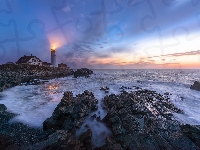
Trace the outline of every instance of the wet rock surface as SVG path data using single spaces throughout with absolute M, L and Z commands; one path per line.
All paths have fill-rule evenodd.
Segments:
M 20 123 L 9 123 L 10 119 L 17 115 L 8 112 L 4 110 L 4 105 L 2 105 L 3 110 L 0 114 L 0 148 L 7 149 L 67 149 L 92 149 L 91 139 L 92 133 L 90 129 L 80 135 L 79 139 L 75 138 L 74 134 L 75 134 L 76 129 L 80 127 L 85 119 L 85 117 L 91 113 L 92 111 L 97 110 L 97 101 L 92 93 L 88 91 L 84 91 L 84 93 L 80 94 L 73 98 L 73 93 L 68 91 L 64 93 L 64 95 L 61 101 L 55 109 L 51 117 L 45 120 L 43 124 L 43 130 L 36 128 L 32 128 Z
M 91 141 L 91 137 L 92 135 L 91 130 L 88 130 L 81 135 L 79 139 L 76 139 L 69 131 L 63 130 L 56 130 L 56 131 L 51 134 L 50 134 L 44 139 L 30 146 L 25 147 L 25 149 L 37 149 L 50 150 L 61 149 L 72 150 L 70 149 L 77 150 L 88 150 L 92 149 Z
M 75 97 L 73 97 L 73 93 L 68 91 L 64 93 L 64 95 L 61 101 L 57 106 L 54 111 L 51 117 L 45 120 L 45 121 L 43 124 L 43 130 L 54 129 L 59 130 L 63 129 L 69 131 L 67 130 L 72 130 L 77 128 L 81 126 L 81 125 L 85 119 L 85 117 L 91 113 L 92 111 L 97 110 L 97 105 L 98 101 L 97 100 L 92 93 L 86 90 L 86 91 L 83 92 L 85 93 L 79 94 Z
M 41 129 L 31 128 L 28 126 L 21 123 L 10 123 L 9 121 L 13 118 L 19 114 L 14 114 L 6 111 L 6 110 L 4 107 L 4 111 L 1 111 L 0 114 L 0 149 L 12 149 L 10 150 L 16 149 L 20 149 L 25 145 L 30 145 L 34 143 L 39 141 L 38 136 L 39 135 L 40 135 L 42 131 Z M 5 105 L 3 106 L 5 107 Z
M 181 128 L 182 132 L 192 141 L 199 147 L 200 147 L 200 126 L 192 126 L 188 124 L 184 125 L 182 125 Z
M 86 90 L 84 93 L 76 95 L 76 97 L 73 97 L 73 93 L 69 91 L 65 92 L 63 97 L 61 101 L 57 106 L 54 111 L 51 117 L 45 120 L 43 124 L 43 130 L 48 132 L 50 130 L 55 130 L 55 132 L 47 136 L 46 140 L 41 140 L 41 142 L 34 145 L 31 147 L 35 147 L 42 146 L 42 149 L 78 149 L 76 150 L 83 149 L 92 149 L 91 139 L 92 137 L 92 132 L 90 128 L 86 132 L 82 133 L 78 139 L 74 137 L 76 129 L 80 127 L 84 121 L 86 116 L 87 116 L 92 112 L 96 110 L 97 110 L 97 105 L 98 101 L 97 100 L 92 93 Z
M 123 92 L 122 94 L 116 95 L 112 94 L 108 96 L 104 97 L 103 101 L 108 110 L 108 114 L 106 116 L 103 120 L 112 131 L 113 135 L 110 139 L 112 139 L 112 143 L 118 144 L 119 149 L 199 149 L 198 145 L 185 134 L 181 129 L 180 123 L 174 119 L 172 113 L 182 113 L 182 111 L 174 106 L 170 101 L 168 97 L 157 93 L 154 91 L 145 90 L 140 89 L 140 90 L 133 92 Z M 109 149 L 109 143 L 103 146 Z M 195 135 L 200 131 L 197 131 Z
M 7 108 L 4 104 L 0 104 L 0 113 L 6 112 L 5 111 Z
M 183 113 L 180 109 L 176 108 L 170 101 L 167 95 L 162 95 L 153 91 L 142 89 L 138 89 L 137 91 L 129 92 L 124 91 L 120 95 L 111 94 L 104 97 L 102 101 L 105 109 L 107 109 L 108 113 L 102 121 L 99 117 L 99 120 L 107 125 L 112 130 L 112 135 L 106 138 L 105 143 L 102 147 L 94 147 L 91 142 L 93 131 L 86 125 L 89 128 L 78 137 L 75 137 L 75 132 L 82 124 L 86 117 L 92 112 L 97 109 L 97 101 L 92 92 L 86 91 L 73 97 L 73 93 L 69 91 L 65 92 L 61 101 L 55 109 L 51 117 L 45 120 L 43 124 L 43 130 L 39 129 L 34 129 L 20 123 L 11 124 L 7 122 L 16 115 L 7 112 L 3 105 L 3 110 L 0 114 L 0 149 L 44 149 L 48 150 L 61 149 L 74 149 L 79 150 L 84 149 L 107 150 L 114 149 L 112 150 L 135 149 L 156 149 L 154 150 L 163 149 L 169 150 L 176 149 L 200 149 L 200 126 L 182 125 L 174 119 L 172 113 Z M 97 118 L 96 113 L 91 118 Z
M 86 68 L 80 68 L 82 69 L 77 69 L 77 71 L 74 71 L 74 78 L 81 77 L 83 77 L 81 76 L 88 78 L 92 73 L 93 75 L 93 71 Z
M 105 93 L 109 93 L 109 87 L 105 86 L 107 87 L 102 87 L 99 89 L 105 92 Z
M 200 91 L 200 82 L 196 81 L 195 81 L 193 85 L 190 86 L 190 90 L 191 89 L 195 90 Z

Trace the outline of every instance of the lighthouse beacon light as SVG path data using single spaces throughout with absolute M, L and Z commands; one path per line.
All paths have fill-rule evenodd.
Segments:
M 55 50 L 55 46 L 52 46 L 51 50 Z

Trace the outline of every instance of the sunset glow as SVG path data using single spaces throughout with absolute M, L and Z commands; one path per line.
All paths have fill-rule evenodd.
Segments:
M 13 13 L 8 16 L 14 18 L 18 27 L 17 31 L 20 37 L 18 47 L 13 49 L 17 44 L 12 40 L 14 34 L 3 29 L 4 27 L 0 28 L 1 33 L 3 36 L 0 49 L 8 54 L 15 49 L 19 56 L 16 55 L 12 56 L 1 53 L 2 58 L 0 63 L 4 63 L 13 59 L 17 60 L 20 55 L 27 54 L 32 54 L 32 52 L 43 60 L 48 62 L 49 56 L 40 54 L 46 51 L 50 48 L 57 51 L 57 59 L 58 63 L 64 62 L 71 67 L 90 67 L 99 69 L 103 68 L 112 69 L 122 68 L 126 69 L 143 68 L 149 69 L 154 68 L 181 68 L 200 68 L 200 46 L 199 42 L 200 38 L 198 7 L 194 7 L 189 1 L 179 1 L 175 4 L 171 0 L 172 4 L 170 8 L 163 1 L 155 2 L 151 2 L 154 9 L 155 13 L 152 13 L 147 1 L 142 1 L 138 3 L 133 1 L 129 3 L 121 0 L 118 7 L 113 1 L 105 1 L 105 11 L 115 10 L 119 7 L 123 9 L 112 14 L 106 14 L 104 20 L 101 13 L 94 13 L 100 11 L 100 5 L 94 1 L 84 1 L 80 4 L 77 4 L 73 1 L 69 0 L 68 3 L 48 1 L 40 2 L 40 5 L 33 1 L 25 2 L 21 1 L 21 8 L 28 9 L 35 12 L 28 14 L 30 19 L 26 21 L 22 22 L 20 18 L 27 17 L 17 9 L 19 4 L 16 2 L 12 2 Z M 8 23 L 9 19 L 2 18 L 2 23 Z M 29 38 L 30 33 L 36 36 Z M 148 19 L 152 17 L 157 19 L 154 20 Z M 186 13 L 182 13 L 182 10 L 186 10 Z M 130 18 L 128 14 L 134 14 Z M 28 30 L 23 30 L 28 27 Z M 43 13 L 45 9 L 45 16 Z M 60 9 L 54 9 L 58 7 Z M 16 15 L 21 17 L 16 17 Z M 34 46 L 29 46 L 33 44 Z

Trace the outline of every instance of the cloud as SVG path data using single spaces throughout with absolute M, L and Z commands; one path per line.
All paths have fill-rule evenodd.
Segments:
M 111 52 L 118 53 L 125 53 L 123 52 L 128 53 L 132 51 L 132 48 L 121 45 L 119 46 L 115 46 L 110 49 Z
M 176 56 L 176 57 L 180 56 L 191 55 L 195 55 L 200 54 L 200 50 L 196 50 L 198 51 L 192 51 L 180 53 L 169 54 L 165 55 L 160 55 L 163 56 Z
M 62 10 L 65 12 L 69 12 L 70 11 L 70 7 L 69 6 L 65 6 Z
M 100 54 L 96 54 L 95 57 L 98 58 L 108 58 L 112 55 L 108 54 L 102 54 L 104 55 Z
M 173 63 L 167 63 L 157 64 L 160 65 L 176 65 L 181 63 L 178 62 L 173 62 L 175 63 L 171 62 Z
M 156 56 L 146 57 L 150 59 L 153 58 L 166 57 L 178 57 L 192 55 L 196 55 L 200 54 L 200 50 L 195 50 L 197 51 L 192 51 L 180 53 L 167 54 L 165 55 Z M 166 59 L 162 59 L 163 61 Z

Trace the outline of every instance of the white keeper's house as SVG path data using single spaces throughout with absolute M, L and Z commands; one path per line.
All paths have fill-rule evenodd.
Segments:
M 16 63 L 17 65 L 24 64 L 35 65 L 49 67 L 53 67 L 56 66 L 55 59 L 56 58 L 52 59 L 54 64 L 54 66 L 53 65 L 52 63 L 44 62 L 40 60 L 37 56 L 33 56 L 32 54 L 29 56 L 27 56 L 25 55 L 19 59 Z M 69 68 L 66 64 L 60 63 L 62 64 L 58 64 L 58 68 L 66 69 L 70 69 Z M 51 56 L 55 57 L 55 51 L 52 56 L 51 54 Z M 9 62 L 6 64 L 12 64 L 10 63 L 14 64 L 15 63 Z
M 19 59 L 16 63 L 17 64 L 24 64 L 37 65 L 42 66 L 42 62 L 38 57 L 34 56 L 31 54 L 31 56 L 27 56 L 25 55 Z

